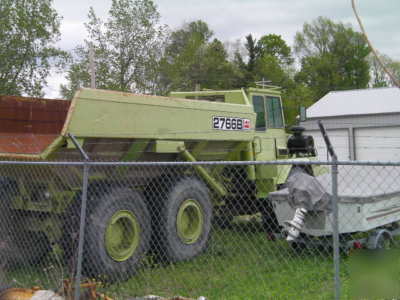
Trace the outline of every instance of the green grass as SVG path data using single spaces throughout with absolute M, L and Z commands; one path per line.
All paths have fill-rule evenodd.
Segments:
M 140 269 L 137 274 L 128 281 L 103 288 L 104 292 L 116 299 L 153 294 L 169 297 L 179 295 L 194 298 L 205 296 L 208 300 L 217 299 L 333 299 L 333 266 L 331 255 L 314 253 L 298 255 L 284 240 L 270 241 L 266 238 L 266 234 L 250 224 L 238 225 L 232 229 L 218 230 L 214 231 L 206 252 L 191 261 L 165 265 L 147 262 L 147 266 Z M 54 265 L 44 271 L 42 267 L 20 270 L 16 270 L 9 274 L 10 279 L 17 280 L 19 286 L 29 287 L 36 285 L 52 288 L 59 287 L 61 274 Z
M 272 241 L 268 240 L 265 233 L 259 228 L 259 224 L 251 222 L 236 224 L 232 229 L 214 230 L 207 251 L 193 260 L 174 264 L 159 264 L 150 255 L 143 266 L 134 277 L 127 281 L 103 288 L 102 291 L 116 299 L 121 299 L 152 294 L 168 297 L 179 295 L 194 298 L 205 295 L 209 300 L 218 299 L 333 299 L 334 295 L 333 266 L 332 255 L 328 253 L 320 253 L 317 249 L 308 251 L 301 254 L 295 252 L 284 240 Z M 342 299 L 400 299 L 400 252 L 391 250 L 382 255 L 375 255 L 370 252 L 361 250 L 342 258 L 341 262 Z M 21 287 L 38 286 L 55 289 L 60 287 L 68 272 L 61 272 L 60 264 L 55 260 L 50 258 L 40 266 L 16 269 L 7 274 L 8 279 L 14 281 L 14 285 Z
M 126 282 L 115 285 L 107 289 L 108 293 L 119 295 L 140 296 L 151 294 L 166 296 L 178 295 L 196 298 L 200 296 L 205 296 L 209 299 L 331 299 L 333 295 L 333 268 L 332 261 L 329 255 L 308 254 L 302 255 L 297 254 L 283 241 L 269 241 L 263 232 L 248 230 L 242 227 L 237 227 L 236 231 L 228 230 L 219 230 L 214 233 L 208 249 L 204 254 L 190 261 L 162 266 L 158 265 L 142 269 L 137 275 Z

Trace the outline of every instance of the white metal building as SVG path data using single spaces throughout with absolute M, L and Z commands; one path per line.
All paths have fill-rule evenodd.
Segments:
M 339 160 L 400 161 L 400 88 L 377 88 L 371 89 L 330 92 L 314 104 L 307 109 L 307 120 L 300 124 L 307 129 L 305 134 L 312 135 L 315 141 L 318 153 L 319 159 L 323 160 L 327 160 L 327 153 L 326 148 L 317 124 L 318 119 L 322 121 L 326 129 L 338 156 Z

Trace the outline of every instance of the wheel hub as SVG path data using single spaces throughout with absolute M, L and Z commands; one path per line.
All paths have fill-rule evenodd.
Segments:
M 120 210 L 115 213 L 110 219 L 107 225 L 105 235 L 105 247 L 107 252 L 110 257 L 116 261 L 125 261 L 131 257 L 134 253 L 139 244 L 140 236 L 140 227 L 135 215 L 131 211 L 125 210 Z
M 196 200 L 192 199 L 186 199 L 181 205 L 178 211 L 176 223 L 177 227 L 177 232 L 180 239 L 183 243 L 188 244 L 192 244 L 196 242 L 200 237 L 203 231 L 204 215 L 202 208 Z

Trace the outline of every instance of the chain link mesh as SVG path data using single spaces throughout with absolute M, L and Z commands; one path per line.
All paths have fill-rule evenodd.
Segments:
M 331 163 L 276 164 L 237 164 L 215 163 L 210 164 L 168 163 L 115 163 L 87 162 L 89 173 L 83 236 L 79 235 L 82 203 L 83 162 L 42 163 L 22 162 L 2 162 L 0 166 L 0 288 L 15 287 L 51 289 L 72 298 L 79 258 L 79 241 L 83 242 L 82 263 L 82 298 L 91 299 L 91 290 L 84 287 L 96 286 L 97 295 L 104 294 L 116 299 L 131 299 L 150 294 L 168 297 L 179 295 L 195 299 L 201 296 L 211 299 L 326 299 L 334 297 L 334 279 L 332 202 L 325 208 L 308 207 L 299 236 L 292 242 L 287 241 L 288 221 L 294 221 L 295 209 L 287 180 L 296 168 L 313 176 L 331 199 L 332 191 Z M 399 257 L 397 252 L 400 214 L 400 166 L 368 165 L 339 165 L 338 196 L 342 295 L 343 299 L 368 298 L 395 298 L 399 296 Z M 267 177 L 255 181 L 247 175 L 250 168 L 256 173 L 270 171 L 279 182 Z M 202 175 L 202 170 L 211 175 L 213 180 Z
M 23 288 L 40 287 L 44 289 L 62 290 L 65 281 L 74 277 L 76 263 L 75 258 L 78 236 L 74 230 L 77 224 L 79 229 L 80 209 L 80 202 L 78 193 L 82 188 L 82 167 L 69 165 L 34 165 L 8 162 L 10 164 L 0 164 L 0 286 L 0 290 L 10 287 L 17 288 Z

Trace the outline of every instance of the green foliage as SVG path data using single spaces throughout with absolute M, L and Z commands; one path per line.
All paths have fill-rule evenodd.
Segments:
M 202 86 L 206 88 L 216 89 L 220 89 L 229 88 L 232 86 L 232 79 L 233 67 L 227 59 L 227 53 L 222 43 L 218 39 L 214 39 L 211 43 L 208 44 L 205 50 L 203 61 L 205 69 L 203 75 Z
M 388 75 L 385 71 L 381 66 L 375 56 L 371 54 L 368 58 L 369 63 L 371 67 L 371 75 L 370 86 L 375 88 L 378 87 L 386 87 L 395 86 L 395 83 L 391 81 L 390 77 Z M 400 80 L 400 61 L 393 60 L 389 56 L 382 54 L 378 54 L 380 60 L 388 71 L 392 73 L 394 77 Z
M 113 0 L 109 13 L 109 18 L 105 23 L 97 16 L 91 7 L 88 16 L 89 20 L 86 26 L 89 35 L 84 45 L 77 47 L 74 52 L 74 61 L 70 66 L 67 76 L 68 84 L 61 86 L 61 92 L 64 97 L 71 98 L 78 87 L 89 86 L 90 78 L 88 70 L 89 60 L 89 47 L 93 47 L 96 66 L 96 88 L 145 93 L 157 93 L 160 79 L 158 70 L 164 47 L 163 45 L 166 33 L 166 27 L 158 25 L 160 17 L 153 0 Z
M 315 95 L 312 89 L 300 83 L 293 83 L 293 85 L 284 91 L 282 96 L 283 100 L 284 113 L 285 117 L 286 125 L 289 127 L 297 123 L 298 121 L 297 117 L 299 116 L 300 112 L 300 107 L 308 107 L 314 103 L 314 99 L 316 99 Z
M 263 57 L 266 55 L 271 56 L 277 59 L 278 63 L 282 66 L 287 65 L 291 65 L 293 62 L 292 54 L 291 53 L 291 49 L 282 38 L 281 36 L 274 34 L 271 34 L 262 36 L 257 43 L 257 49 L 259 57 Z
M 251 33 L 250 35 L 246 36 L 246 42 L 245 47 L 248 52 L 248 62 L 243 71 L 247 72 L 246 76 L 245 76 L 248 82 L 247 81 L 246 87 L 249 82 L 250 81 L 254 82 L 255 80 L 256 74 L 254 74 L 258 56 L 258 49 L 256 46 L 256 40 L 252 37 Z
M 250 33 L 246 38 L 245 48 L 247 51 L 247 55 L 248 59 L 246 64 L 242 55 L 238 52 L 235 53 L 234 63 L 243 75 L 238 80 L 238 86 L 245 87 L 254 86 L 256 81 L 264 79 L 271 81 L 271 83 L 285 87 L 289 78 L 288 72 L 288 68 L 293 62 L 290 48 L 283 39 L 279 35 L 271 34 L 262 36 L 257 42 Z
M 200 20 L 183 25 L 181 29 L 172 32 L 166 49 L 162 64 L 161 75 L 164 80 L 162 89 L 167 91 L 172 90 L 194 90 L 198 84 L 203 88 L 214 89 L 222 89 L 231 87 L 233 78 L 232 75 L 234 68 L 228 60 L 228 55 L 222 43 L 216 39 L 211 40 L 213 33 L 205 22 Z
M 209 41 L 214 34 L 208 26 L 208 24 L 200 20 L 185 24 L 182 28 L 171 33 L 170 39 L 166 49 L 166 57 L 172 57 L 184 51 L 190 41 L 197 41 L 201 44 Z
M 17 95 L 43 96 L 42 90 L 45 85 L 52 66 L 56 66 L 60 67 L 67 57 L 66 53 L 55 47 L 54 44 L 58 39 L 60 34 L 59 29 L 60 19 L 57 13 L 52 7 L 52 0 L 0 0 L 0 94 Z
M 272 84 L 282 87 L 283 95 L 282 94 L 286 124 L 290 126 L 296 123 L 301 105 L 307 107 L 313 103 L 315 95 L 309 87 L 300 82 L 297 82 L 293 79 L 295 71 L 293 65 L 294 60 L 292 54 L 291 49 L 279 35 L 269 34 L 261 37 L 258 41 L 254 39 L 252 35 L 246 36 L 246 42 L 245 47 L 248 59 L 246 63 L 241 54 L 237 51 L 235 52 L 234 63 L 240 71 L 241 77 L 237 78 L 237 87 L 243 87 L 255 86 L 255 82 L 263 79 L 268 81 Z
M 366 58 L 370 52 L 369 48 L 361 33 L 356 32 L 349 26 L 342 23 L 336 23 L 326 18 L 320 17 L 310 23 L 305 23 L 303 27 L 303 31 L 296 34 L 294 48 L 300 59 L 301 63 L 301 71 L 296 75 L 296 80 L 303 83 L 312 88 L 317 98 L 320 98 L 330 91 L 335 90 L 346 90 L 351 89 L 366 88 L 370 79 L 368 62 Z

